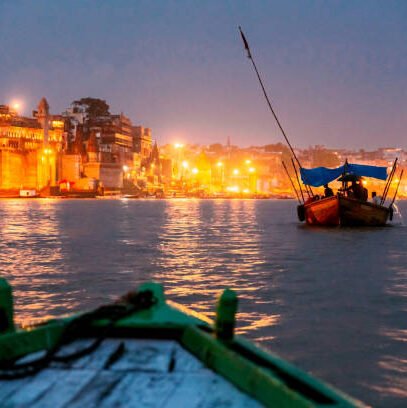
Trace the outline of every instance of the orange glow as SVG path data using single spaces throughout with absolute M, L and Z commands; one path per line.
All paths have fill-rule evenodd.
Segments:
M 189 163 L 187 161 L 183 161 L 182 163 L 182 167 L 185 169 L 187 169 L 189 167 Z
M 239 174 L 239 170 L 238 169 L 234 169 L 233 172 L 234 175 L 238 175 Z
M 184 144 L 180 143 L 175 143 L 174 146 L 175 149 L 179 149 L 184 147 Z
M 248 159 L 244 162 L 247 164 L 251 164 L 251 160 Z
M 193 168 L 192 171 L 193 174 L 198 174 L 199 170 L 197 168 Z
M 222 167 L 223 165 L 223 163 L 222 162 L 218 162 L 217 165 L 218 167 Z
M 13 102 L 12 100 L 11 106 L 13 110 L 19 113 L 22 107 L 22 105 L 20 101 L 14 100 Z
M 250 167 L 249 170 L 250 173 L 254 173 L 256 169 L 252 167 Z
M 63 129 L 64 127 L 64 122 L 62 121 L 57 120 L 53 120 L 52 123 L 52 127 L 54 128 Z

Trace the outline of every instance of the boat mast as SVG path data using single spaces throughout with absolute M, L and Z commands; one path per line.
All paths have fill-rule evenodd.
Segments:
M 394 160 L 393 166 L 387 181 L 382 196 L 381 200 L 380 205 L 384 205 L 389 189 L 394 175 L 395 173 L 398 159 L 396 156 L 395 162 Z
M 251 53 L 249 45 L 243 32 L 239 25 L 239 29 L 244 45 L 244 46 L 247 51 L 248 58 L 251 60 L 253 66 L 256 73 L 262 89 L 264 95 L 268 105 L 277 123 L 280 130 L 284 137 L 287 144 L 290 149 L 293 156 L 301 169 L 302 167 L 286 134 L 273 108 L 264 86 L 260 75 Z
M 400 174 L 397 186 L 392 200 L 389 206 L 390 209 L 393 205 L 397 196 L 397 195 L 401 180 L 402 180 L 404 169 L 402 169 L 401 174 Z
M 299 195 L 295 186 L 293 182 L 286 166 L 283 160 L 282 163 L 282 164 L 286 172 L 287 176 L 288 177 L 294 191 L 297 197 L 299 204 L 303 204 L 302 203 L 300 199 Z M 301 195 L 302 193 L 301 189 L 300 187 Z M 303 196 L 302 197 L 303 199 Z

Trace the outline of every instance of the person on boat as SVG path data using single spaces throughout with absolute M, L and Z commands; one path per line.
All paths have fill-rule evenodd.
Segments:
M 334 195 L 333 190 L 328 186 L 330 185 L 326 184 L 324 186 L 324 193 L 325 197 L 330 197 Z
M 361 180 L 357 183 L 356 184 L 356 180 L 353 180 L 351 185 L 348 189 L 348 195 L 349 197 L 364 201 L 367 201 L 368 195 L 367 189 L 364 188 Z
M 373 191 L 371 195 L 371 202 L 376 205 L 380 205 L 380 200 L 381 202 L 379 195 L 378 197 L 375 191 Z

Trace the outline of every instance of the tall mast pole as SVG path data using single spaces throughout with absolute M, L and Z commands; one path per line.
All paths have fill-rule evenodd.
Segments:
M 239 30 L 246 50 L 248 55 L 248 57 L 251 61 L 261 86 L 264 96 L 271 111 L 277 123 L 280 130 L 284 137 L 287 144 L 290 149 L 293 156 L 301 169 L 302 167 L 286 134 L 273 108 L 264 86 L 260 75 L 251 53 L 249 45 L 243 32 L 239 25 Z

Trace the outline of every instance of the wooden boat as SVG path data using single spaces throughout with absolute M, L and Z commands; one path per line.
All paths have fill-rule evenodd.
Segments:
M 14 330 L 11 289 L 4 279 L 0 279 L 0 407 L 132 407 L 138 406 L 161 407 L 258 407 L 262 406 L 285 407 L 361 407 L 362 403 L 305 373 L 278 357 L 263 350 L 234 333 L 237 298 L 233 291 L 227 289 L 219 299 L 215 323 L 180 305 L 166 300 L 161 286 L 153 283 L 141 285 L 138 290 L 123 297 L 119 302 L 79 315 L 51 320 L 40 325 Z
M 343 184 L 342 192 L 335 197 L 330 196 L 321 200 L 312 193 L 311 187 L 319 187 L 341 177 L 345 185 L 347 176 L 354 177 L 371 177 L 383 180 L 387 180 L 387 168 L 382 166 L 375 166 L 355 164 L 351 164 L 346 161 L 344 165 L 336 168 L 319 167 L 312 169 L 303 168 L 273 108 L 254 60 L 247 40 L 240 26 L 239 28 L 240 34 L 248 57 L 252 64 L 269 108 L 292 154 L 292 163 L 301 197 L 297 190 L 284 162 L 282 163 L 300 204 L 297 208 L 298 219 L 310 225 L 332 226 L 382 226 L 386 224 L 387 220 L 392 218 L 393 211 L 392 206 L 394 202 L 403 173 L 402 170 L 393 200 L 389 207 L 368 203 L 366 199 L 345 196 L 346 189 Z M 395 173 L 397 161 L 396 159 L 386 185 L 381 204 L 384 203 L 392 179 Z M 298 166 L 303 184 L 310 197 L 309 201 L 305 201 L 297 170 Z
M 309 199 L 305 201 L 297 207 L 298 218 L 310 225 L 329 226 L 382 226 L 386 225 L 387 221 L 392 219 L 393 213 L 392 205 L 396 196 L 387 208 L 384 204 L 386 196 L 391 181 L 394 174 L 396 162 L 393 167 L 390 177 L 387 177 L 387 167 L 352 164 L 347 162 L 342 166 L 332 169 L 321 167 L 313 169 L 300 169 L 302 182 L 306 186 L 320 187 L 325 184 L 332 195 L 321 198 L 317 195 L 310 195 Z M 383 180 L 388 178 L 384 194 L 384 198 L 380 201 L 383 204 L 377 204 L 367 201 L 368 191 L 362 185 L 362 177 L 371 177 Z M 333 180 L 342 181 L 342 186 L 335 196 L 330 188 L 326 185 Z M 352 186 L 348 186 L 348 182 L 352 182 Z
M 391 209 L 380 205 L 343 196 L 339 195 L 320 199 L 316 198 L 305 202 L 298 211 L 300 222 L 305 220 L 308 225 L 333 226 L 384 226 L 391 215 Z

